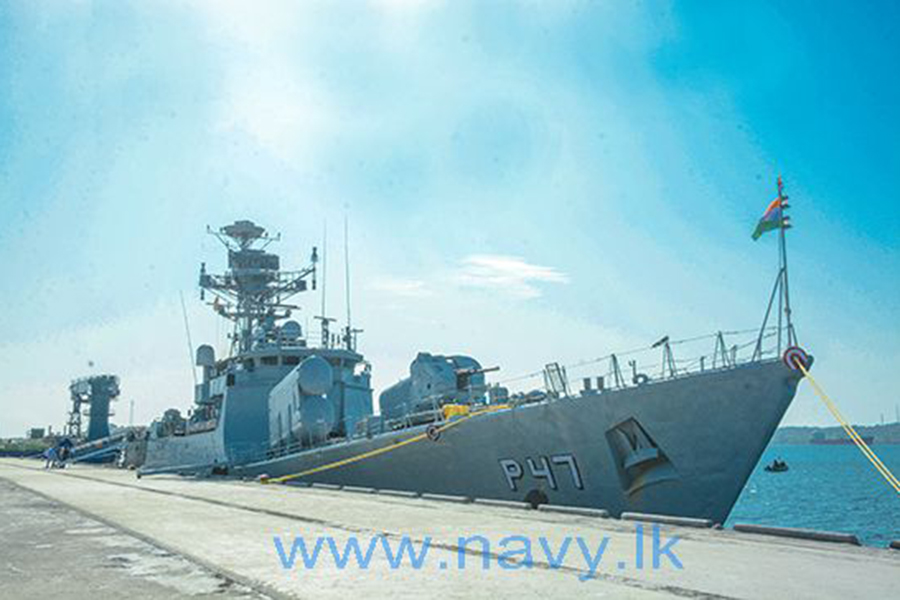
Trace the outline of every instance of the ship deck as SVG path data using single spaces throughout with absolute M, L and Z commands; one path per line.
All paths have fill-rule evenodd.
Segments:
M 660 525 L 660 546 L 678 537 L 670 548 L 683 567 L 679 569 L 663 554 L 659 569 L 652 568 L 652 525 L 643 523 L 644 568 L 638 569 L 636 522 L 595 516 L 538 511 L 518 507 L 406 497 L 362 490 L 341 490 L 273 485 L 227 480 L 197 480 L 166 476 L 138 479 L 129 471 L 80 465 L 48 472 L 35 460 L 0 459 L 0 482 L 3 488 L 0 516 L 6 542 L 0 549 L 0 597 L 64 590 L 68 597 L 98 597 L 112 589 L 144 591 L 147 598 L 181 594 L 251 597 L 302 598 L 411 597 L 572 597 L 576 594 L 637 598 L 674 597 L 764 598 L 891 597 L 900 578 L 900 551 L 704 528 Z M 417 554 L 430 537 L 427 558 L 419 569 L 407 562 L 393 569 L 384 553 L 377 548 L 367 569 L 353 562 L 340 569 L 324 547 L 315 567 L 307 568 L 298 556 L 294 568 L 285 569 L 274 540 L 280 539 L 288 555 L 294 538 L 302 535 L 311 552 L 317 537 L 331 537 L 341 551 L 349 538 L 357 537 L 364 553 L 370 539 L 383 534 L 396 548 L 405 535 Z M 500 545 L 508 536 L 519 536 L 532 544 L 532 565 L 521 564 L 525 555 L 517 554 L 501 565 L 503 552 L 523 549 L 521 541 Z M 593 577 L 589 576 L 579 537 L 593 556 L 604 539 L 606 548 Z M 144 548 L 113 553 L 96 536 L 117 536 L 121 544 Z M 541 544 L 545 543 L 557 556 L 567 537 L 573 538 L 565 558 L 555 568 Z M 482 536 L 491 546 L 465 544 L 465 568 L 460 568 L 460 537 Z M 158 564 L 164 557 L 179 561 L 173 568 Z M 49 526 L 44 513 L 56 515 Z M 64 559 L 66 551 L 79 560 Z

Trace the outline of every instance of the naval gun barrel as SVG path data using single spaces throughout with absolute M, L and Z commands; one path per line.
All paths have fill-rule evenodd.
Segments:
M 501 367 L 497 366 L 491 367 L 477 368 L 459 369 L 455 370 L 455 374 L 463 376 L 469 376 L 486 373 L 499 371 Z
M 483 390 L 485 385 L 484 374 L 486 373 L 498 371 L 500 366 L 488 367 L 479 367 L 475 367 L 455 369 L 456 381 L 456 387 L 458 391 L 468 390 L 470 396 L 474 390 Z M 473 381 L 474 378 L 479 378 L 475 381 Z

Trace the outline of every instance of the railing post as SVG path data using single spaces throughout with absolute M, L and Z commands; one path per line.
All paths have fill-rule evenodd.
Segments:
M 621 372 L 617 356 L 613 353 L 610 357 L 610 361 L 612 373 L 614 380 L 615 387 L 619 388 L 624 387 L 624 379 Z
M 724 365 L 728 366 L 728 353 L 724 338 L 723 332 L 719 331 L 716 335 L 716 340 L 713 358 L 713 362 L 712 366 L 714 370 L 717 367 L 719 354 L 721 351 L 721 359 Z
M 663 353 L 662 378 L 665 378 L 666 374 L 666 369 L 668 366 L 670 377 L 674 378 L 677 374 L 677 369 L 675 365 L 673 353 L 671 349 L 668 339 L 663 346 Z

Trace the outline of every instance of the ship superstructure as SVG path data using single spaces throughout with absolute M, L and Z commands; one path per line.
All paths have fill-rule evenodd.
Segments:
M 266 246 L 279 239 L 251 221 L 244 220 L 209 232 L 220 240 L 227 251 L 227 271 L 212 275 L 202 263 L 199 280 L 202 300 L 212 295 L 210 305 L 219 315 L 233 322 L 229 356 L 217 359 L 213 346 L 203 344 L 196 349 L 196 366 L 202 370 L 202 378 L 195 387 L 194 406 L 187 419 L 173 408 L 151 426 L 145 468 L 149 471 L 225 471 L 231 465 L 266 456 L 271 449 L 317 441 L 341 434 L 371 412 L 370 369 L 363 356 L 354 350 L 354 337 L 348 327 L 341 346 L 327 330 L 329 319 L 324 319 L 320 343 L 312 345 L 298 322 L 289 318 L 299 307 L 288 302 L 293 296 L 315 288 L 317 249 L 313 248 L 308 266 L 298 271 L 282 271 L 279 256 L 266 251 Z M 272 409 L 283 404 L 283 410 Z

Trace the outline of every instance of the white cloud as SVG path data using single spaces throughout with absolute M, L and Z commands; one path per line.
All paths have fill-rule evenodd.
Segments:
M 438 0 L 373 0 L 369 3 L 376 8 L 388 11 L 415 11 L 427 8 L 434 8 L 445 3 Z
M 233 131 L 245 133 L 274 155 L 284 160 L 302 158 L 313 150 L 319 140 L 329 131 L 337 127 L 338 120 L 326 95 L 308 81 L 300 81 L 286 70 L 270 68 L 263 72 L 234 74 L 219 108 L 218 128 L 223 131 Z
M 413 298 L 420 298 L 433 295 L 433 291 L 429 289 L 424 281 L 408 279 L 388 278 L 382 278 L 371 283 L 369 286 L 371 290 L 395 296 Z
M 260 53 L 270 53 L 276 50 L 278 45 L 289 36 L 296 35 L 298 29 L 304 21 L 304 8 L 301 3 L 297 3 L 286 0 L 269 0 L 259 3 L 248 2 L 241 0 L 217 0 L 196 3 L 190 6 L 205 19 L 208 30 L 213 36 L 225 38 L 232 44 L 237 44 L 243 52 Z
M 455 276 L 456 282 L 465 287 L 499 290 L 523 298 L 533 298 L 542 295 L 537 283 L 568 283 L 569 279 L 567 275 L 551 267 L 531 264 L 519 257 L 502 255 L 470 255 L 462 260 L 462 265 Z
M 215 127 L 220 132 L 246 135 L 260 147 L 281 160 L 297 163 L 313 157 L 320 143 L 339 128 L 341 121 L 333 98 L 315 75 L 315 65 L 298 61 L 296 53 L 304 40 L 317 39 L 315 27 L 318 8 L 281 0 L 269 0 L 261 5 L 229 0 L 224 2 L 200 3 L 195 7 L 205 22 L 208 36 L 221 53 L 220 62 L 223 71 L 221 98 L 215 107 Z

